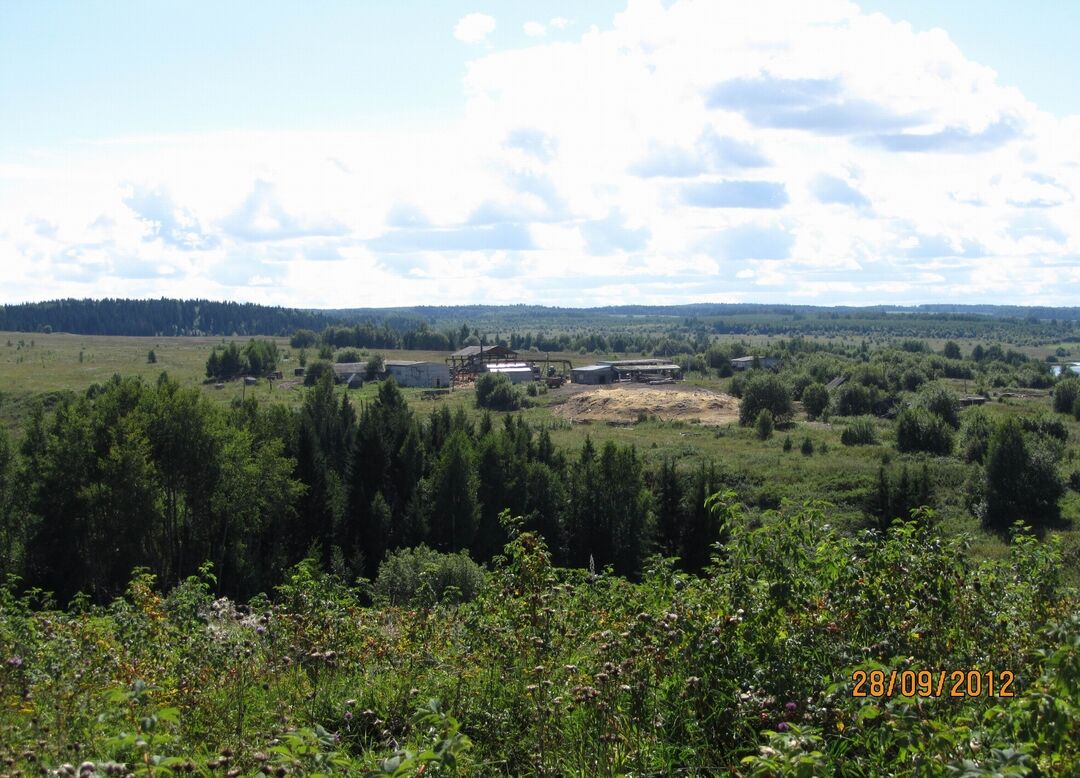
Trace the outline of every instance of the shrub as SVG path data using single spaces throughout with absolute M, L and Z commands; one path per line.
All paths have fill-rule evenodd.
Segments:
M 961 431 L 960 452 L 966 463 L 983 463 L 993 429 L 993 424 L 985 412 L 980 409 L 974 409 L 966 415 Z
M 897 449 L 902 452 L 926 452 L 941 455 L 949 455 L 953 447 L 953 432 L 948 423 L 940 416 L 922 407 L 906 408 L 897 418 Z
M 916 397 L 915 406 L 924 408 L 940 417 L 953 429 L 958 429 L 960 425 L 959 416 L 959 400 L 955 393 L 940 384 L 934 383 L 923 386 Z
M 835 403 L 835 414 L 842 416 L 849 416 L 864 415 L 870 413 L 873 407 L 873 394 L 870 389 L 860 384 L 848 382 L 838 390 Z
M 476 380 L 476 402 L 478 407 L 494 410 L 507 411 L 518 410 L 526 405 L 526 400 L 522 391 L 513 385 L 507 376 L 495 373 L 485 373 Z
M 766 440 L 772 436 L 774 428 L 774 422 L 772 413 L 767 409 L 762 409 L 758 415 L 755 424 L 757 437 L 761 440 Z
M 740 423 L 745 426 L 755 423 L 761 410 L 769 410 L 775 422 L 783 422 L 790 418 L 792 410 L 791 397 L 786 387 L 778 377 L 770 373 L 760 373 L 749 380 L 743 393 L 740 411 Z
M 422 545 L 414 548 L 405 548 L 389 553 L 379 566 L 374 586 L 375 596 L 393 605 L 413 604 L 433 604 L 441 602 L 467 602 L 475 598 L 483 588 L 485 579 L 482 568 L 464 552 L 442 553 Z
M 1060 516 L 1058 501 L 1065 489 L 1064 481 L 1058 472 L 1058 451 L 1037 437 L 1025 438 L 1021 424 L 1014 419 L 1009 419 L 996 427 L 991 438 L 985 464 L 985 502 L 982 513 L 983 523 L 992 529 L 1005 530 L 1015 521 L 1023 521 L 1035 527 L 1055 522 Z
M 1080 396 L 1080 379 L 1073 377 L 1069 377 L 1058 382 L 1054 389 L 1053 397 L 1054 399 L 1054 410 L 1060 413 L 1069 413 L 1073 412 L 1075 404 Z
M 313 386 L 317 384 L 324 373 L 332 372 L 332 367 L 330 363 L 324 360 L 317 360 L 307 366 L 304 379 L 305 386 Z
M 790 435 L 785 437 L 783 444 L 783 452 L 790 452 L 793 447 L 793 443 Z
M 841 442 L 845 445 L 872 445 L 877 443 L 876 429 L 873 420 L 867 417 L 859 417 L 852 420 L 844 429 L 841 434 Z
M 813 454 L 814 450 L 814 446 L 812 441 L 809 437 L 805 437 L 801 445 L 800 450 L 803 455 L 809 456 Z
M 804 388 L 802 395 L 802 400 L 804 408 L 809 418 L 814 419 L 821 417 L 827 411 L 830 401 L 830 397 L 827 389 L 821 383 L 813 383 Z
M 362 361 L 362 355 L 359 350 L 352 348 L 346 348 L 336 353 L 334 360 L 336 364 L 351 363 L 356 363 Z
M 385 365 L 383 357 L 378 354 L 372 354 L 367 361 L 364 378 L 369 381 L 374 380 L 384 371 Z
M 1061 419 L 1047 414 L 1037 416 L 1021 417 L 1020 423 L 1024 431 L 1046 436 L 1064 443 L 1068 438 L 1068 430 L 1065 424 Z

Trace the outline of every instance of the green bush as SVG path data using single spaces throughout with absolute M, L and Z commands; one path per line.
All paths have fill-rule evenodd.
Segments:
M 467 602 L 473 600 L 483 588 L 485 579 L 483 569 L 465 553 L 441 553 L 422 545 L 417 547 L 400 549 L 387 555 L 379 567 L 374 587 L 376 597 L 392 605 L 415 604 L 433 604 L 443 602 Z
M 317 384 L 324 373 L 332 373 L 333 369 L 331 364 L 327 361 L 323 360 L 317 360 L 307 365 L 304 380 L 305 386 L 313 386 Z
M 849 382 L 838 389 L 836 396 L 834 406 L 835 413 L 840 416 L 853 416 L 869 414 L 873 409 L 874 394 L 870 388 L 857 383 Z
M 916 396 L 914 406 L 923 408 L 940 417 L 954 430 L 958 429 L 960 425 L 959 416 L 959 400 L 956 394 L 941 384 L 933 383 L 922 387 Z
M 1054 410 L 1060 413 L 1072 413 L 1074 410 L 1074 406 L 1080 397 L 1080 379 L 1071 376 L 1061 379 L 1054 388 L 1053 396 L 1054 402 Z
M 740 423 L 745 426 L 755 423 L 762 410 L 768 410 L 777 424 L 789 420 L 792 412 L 792 403 L 789 391 L 780 379 L 772 373 L 758 373 L 747 382 L 742 398 L 740 410 Z
M 507 376 L 496 373 L 485 373 L 476 380 L 476 403 L 478 407 L 492 410 L 507 411 L 513 411 L 526 407 L 527 403 L 524 393 L 520 388 L 513 385 Z
M 993 429 L 993 424 L 986 412 L 981 409 L 977 408 L 966 413 L 961 430 L 960 453 L 966 463 L 983 463 Z
M 774 422 L 772 413 L 767 409 L 762 409 L 758 415 L 755 423 L 756 433 L 759 440 L 767 440 L 772 436 L 774 428 Z
M 876 427 L 872 419 L 867 417 L 858 417 L 849 422 L 841 433 L 841 442 L 845 445 L 873 445 L 877 443 Z
M 812 383 L 805 388 L 802 394 L 802 402 L 807 414 L 812 420 L 821 417 L 829 407 L 830 397 L 827 389 L 821 383 Z
M 949 455 L 952 451 L 954 442 L 952 429 L 945 419 L 923 407 L 904 408 L 896 420 L 897 449 L 902 452 L 925 452 L 940 455 Z

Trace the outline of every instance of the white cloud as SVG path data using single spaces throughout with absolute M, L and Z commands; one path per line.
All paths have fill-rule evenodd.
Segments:
M 470 44 L 483 42 L 489 34 L 493 32 L 497 24 L 493 17 L 480 13 L 470 13 L 460 18 L 454 28 L 453 35 L 458 40 Z
M 570 20 L 560 16 L 559 17 L 555 17 L 550 20 L 549 24 L 552 28 L 559 29 L 564 29 L 570 24 Z
M 763 1 L 755 4 L 636 0 L 609 25 L 557 43 L 541 39 L 519 49 L 487 51 L 468 64 L 461 118 L 421 130 L 369 132 L 238 132 L 131 138 L 0 159 L 0 297 L 10 300 L 63 296 L 158 295 L 225 297 L 307 307 L 515 301 L 555 304 L 806 299 L 821 303 L 984 301 L 1071 304 L 1080 292 L 1080 117 L 1058 118 L 1041 111 L 982 64 L 970 61 L 942 31 L 922 33 L 846 2 Z M 459 41 L 487 41 L 495 20 L 471 13 L 454 28 Z M 548 32 L 567 27 L 566 19 L 538 23 Z
M 543 37 L 547 31 L 547 27 L 542 23 L 535 21 L 528 21 L 523 26 L 523 30 L 526 35 L 530 37 Z

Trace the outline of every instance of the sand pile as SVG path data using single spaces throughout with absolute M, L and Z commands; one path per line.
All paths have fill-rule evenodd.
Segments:
M 625 386 L 598 387 L 576 392 L 563 403 L 552 407 L 557 416 L 573 421 L 592 421 L 633 423 L 643 415 L 654 416 L 664 421 L 696 419 L 707 425 L 727 424 L 739 418 L 739 400 L 731 396 L 701 388 L 678 385 L 653 386 L 633 384 Z

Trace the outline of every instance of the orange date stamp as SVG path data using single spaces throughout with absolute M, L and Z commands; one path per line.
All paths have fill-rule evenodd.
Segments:
M 1015 674 L 1011 671 L 947 670 L 890 670 L 855 670 L 852 675 L 852 697 L 891 698 L 895 696 L 912 698 L 947 697 L 1014 697 Z

